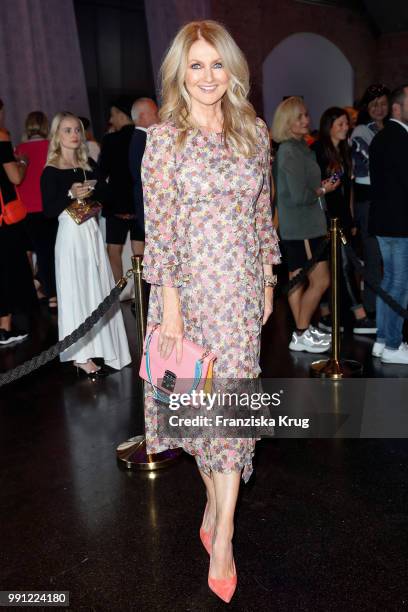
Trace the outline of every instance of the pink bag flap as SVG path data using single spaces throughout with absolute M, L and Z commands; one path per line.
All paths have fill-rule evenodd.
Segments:
M 167 394 L 174 393 L 190 393 L 194 389 L 200 391 L 204 386 L 210 363 L 216 359 L 216 355 L 208 350 L 183 337 L 183 351 L 181 363 L 176 363 L 176 352 L 175 347 L 169 358 L 165 360 L 159 355 L 158 345 L 160 326 L 156 325 L 147 329 L 142 359 L 139 373 L 140 377 Z

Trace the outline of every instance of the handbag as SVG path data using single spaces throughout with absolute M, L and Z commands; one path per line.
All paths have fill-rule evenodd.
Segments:
M 5 225 L 10 225 L 15 224 L 19 222 L 25 218 L 27 214 L 27 210 L 26 208 L 20 199 L 18 193 L 16 199 L 6 204 L 4 202 L 2 194 L 0 189 L 1 214 L 0 219 L 0 227 L 4 221 Z
M 176 363 L 176 352 L 174 348 L 168 359 L 163 359 L 160 355 L 158 349 L 160 326 L 157 324 L 147 329 L 139 375 L 153 386 L 155 399 L 168 403 L 170 394 L 191 394 L 194 390 L 198 392 L 202 390 L 206 393 L 211 393 L 213 365 L 217 355 L 183 337 L 183 352 L 181 362 Z
M 80 199 L 77 199 L 65 209 L 78 226 L 91 218 L 98 216 L 102 209 L 102 205 L 98 202 L 89 198 L 85 198 L 84 200 Z M 84 177 L 84 181 L 88 180 L 87 179 L 86 174 L 84 167 L 82 170 Z M 94 180 L 93 183 L 97 183 Z
M 98 202 L 90 199 L 80 200 L 77 199 L 65 209 L 78 226 L 91 218 L 97 216 L 102 209 L 102 205 Z

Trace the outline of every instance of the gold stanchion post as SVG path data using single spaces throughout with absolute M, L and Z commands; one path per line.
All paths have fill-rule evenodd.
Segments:
M 313 362 L 310 367 L 311 376 L 315 377 L 328 378 L 334 380 L 361 375 L 362 371 L 362 366 L 358 361 L 340 359 L 340 331 L 339 308 L 339 266 L 340 244 L 340 234 L 341 232 L 337 217 L 331 220 L 330 234 L 331 236 L 331 298 L 332 320 L 332 344 L 331 348 L 332 352 L 330 359 Z
M 142 434 L 131 438 L 119 445 L 116 450 L 117 458 L 120 466 L 128 469 L 153 471 L 167 466 L 180 456 L 182 449 L 170 449 L 160 453 L 153 455 L 146 452 L 145 438 Z M 136 344 L 138 363 L 142 357 L 144 340 L 146 329 L 146 302 L 142 277 L 142 261 L 143 257 L 135 254 L 132 258 L 132 266 L 134 278 L 135 298 Z M 143 406 L 144 398 L 144 381 L 138 376 L 137 385 L 137 393 Z

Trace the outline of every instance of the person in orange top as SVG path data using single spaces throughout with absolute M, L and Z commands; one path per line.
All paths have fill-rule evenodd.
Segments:
M 8 344 L 27 337 L 27 332 L 15 328 L 12 324 L 12 315 L 18 312 L 29 311 L 35 302 L 35 294 L 28 259 L 25 252 L 25 241 L 22 229 L 23 221 L 8 226 L 4 220 L 0 209 L 0 345 Z M 15 157 L 8 132 L 4 127 L 4 105 L 0 99 L 0 183 L 1 201 L 5 205 L 16 200 L 17 196 L 15 186 L 19 184 L 24 177 L 27 166 L 27 159 Z

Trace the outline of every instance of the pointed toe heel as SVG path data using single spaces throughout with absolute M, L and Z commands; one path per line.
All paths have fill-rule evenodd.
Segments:
M 235 574 L 232 578 L 226 579 L 215 579 L 208 576 L 208 585 L 211 590 L 221 599 L 228 604 L 230 602 L 233 596 L 236 589 L 237 583 L 237 575 Z
M 201 541 L 208 554 L 211 555 L 212 547 L 212 532 L 208 532 L 206 531 L 201 527 L 199 532 Z

